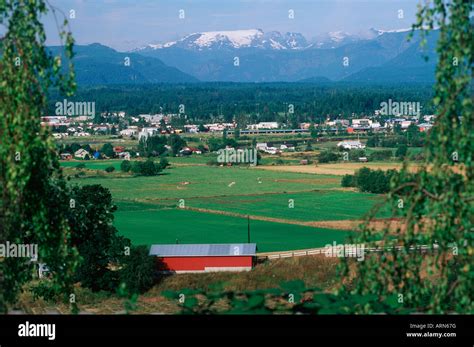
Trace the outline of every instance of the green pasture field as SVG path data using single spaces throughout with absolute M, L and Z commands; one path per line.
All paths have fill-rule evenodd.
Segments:
M 172 164 L 185 164 L 190 165 L 203 164 L 207 164 L 209 161 L 218 159 L 217 158 L 217 154 L 211 153 L 213 154 L 206 154 L 196 155 L 194 154 L 189 156 L 175 157 L 166 157 L 167 160 Z
M 343 242 L 350 232 L 341 230 L 317 228 L 285 223 L 284 220 L 311 221 L 360 219 L 382 197 L 372 194 L 335 190 L 340 188 L 340 176 L 261 170 L 245 167 L 226 167 L 199 165 L 194 156 L 189 158 L 174 158 L 174 164 L 185 163 L 188 159 L 191 165 L 174 165 L 159 175 L 151 177 L 105 174 L 101 177 L 73 178 L 71 183 L 83 185 L 99 184 L 111 190 L 114 201 L 119 207 L 115 215 L 115 224 L 121 234 L 130 238 L 134 244 L 177 243 L 220 243 L 247 242 L 247 219 L 243 218 L 177 208 L 179 200 L 184 199 L 185 207 L 193 207 L 282 219 L 282 223 L 251 220 L 252 242 L 257 242 L 260 252 L 322 247 L 334 241 Z M 94 171 L 113 165 L 119 170 L 120 160 L 94 161 L 62 161 L 62 167 L 74 167 L 81 162 Z M 288 207 L 289 199 L 294 199 L 294 209 Z
M 374 194 L 346 191 L 324 190 L 318 190 L 318 191 L 282 194 L 265 194 L 254 196 L 232 196 L 203 198 L 204 197 L 185 200 L 186 206 L 214 210 L 292 220 L 307 221 L 342 220 L 360 219 L 374 206 L 383 202 L 383 197 Z M 380 209 L 379 217 L 388 217 L 389 215 L 385 209 Z M 290 200 L 295 204 L 290 206 Z
M 161 209 L 149 204 L 125 203 L 118 205 L 118 210 L 115 214 L 115 225 L 122 235 L 130 238 L 134 244 L 150 245 L 155 244 L 193 243 L 247 243 L 247 219 L 227 216 L 210 214 L 178 209 Z M 259 252 L 265 252 L 304 249 L 309 248 L 322 247 L 333 242 L 342 243 L 349 236 L 350 232 L 330 229 L 315 228 L 288 224 L 251 220 L 251 242 L 257 242 Z
M 180 199 L 195 197 L 204 197 L 238 195 L 255 195 L 267 193 L 299 192 L 340 187 L 340 177 L 331 175 L 324 175 L 306 174 L 265 170 L 258 170 L 246 167 L 231 167 L 205 166 L 176 166 L 165 170 L 161 175 L 150 177 L 113 177 L 101 177 L 85 178 L 73 181 L 81 185 L 92 184 L 100 184 L 109 189 L 116 200 L 125 200 L 147 202 L 158 202 L 167 199 L 175 203 Z
M 85 165 L 86 170 L 87 169 L 94 170 L 104 170 L 108 167 L 113 166 L 116 170 L 120 170 L 120 167 L 122 160 L 74 160 L 72 161 L 61 161 L 60 163 L 62 167 L 67 167 L 74 168 L 81 164 Z

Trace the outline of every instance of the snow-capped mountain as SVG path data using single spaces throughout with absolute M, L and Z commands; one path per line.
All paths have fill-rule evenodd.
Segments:
M 327 49 L 336 48 L 346 44 L 355 42 L 359 41 L 363 38 L 358 35 L 353 35 L 349 33 L 342 31 L 333 31 L 335 32 L 330 32 L 318 35 L 313 39 L 313 47 L 318 48 Z
M 137 50 L 138 54 L 159 59 L 167 65 L 175 68 L 202 81 L 268 82 L 277 81 L 296 81 L 324 77 L 333 80 L 340 80 L 365 69 L 383 65 L 387 67 L 390 61 L 406 51 L 406 55 L 399 58 L 404 61 L 417 61 L 421 59 L 415 48 L 407 52 L 407 49 L 419 43 L 419 35 L 415 35 L 412 41 L 406 42 L 409 29 L 385 30 L 371 28 L 364 32 L 354 34 L 341 31 L 335 31 L 320 35 L 308 42 L 301 33 L 284 33 L 276 31 L 263 32 L 259 29 L 203 32 L 190 34 L 178 40 L 154 45 L 149 45 Z M 350 57 L 351 64 L 345 67 L 341 62 L 341 58 Z M 379 79 L 383 71 L 371 74 Z M 431 74 L 431 70 L 426 74 L 416 74 L 421 77 Z M 239 64 L 235 66 L 235 57 L 239 57 Z M 365 72 L 356 78 L 365 79 Z M 396 74 L 389 78 L 396 79 Z
M 411 29 L 383 30 L 371 28 L 367 30 L 354 34 L 343 31 L 336 31 L 320 34 L 313 38 L 309 43 L 301 33 L 288 32 L 284 33 L 277 31 L 264 32 L 262 29 L 251 29 L 241 30 L 200 32 L 187 35 L 179 40 L 148 45 L 134 50 L 138 52 L 143 51 L 158 50 L 170 48 L 178 48 L 196 51 L 221 50 L 232 50 L 246 48 L 253 48 L 273 50 L 300 50 L 308 48 L 332 49 L 340 47 L 346 44 L 357 42 L 363 40 L 371 40 L 387 33 L 401 33 L 410 31 Z
M 372 39 L 384 34 L 391 33 L 407 33 L 411 31 L 413 29 L 409 28 L 396 29 L 390 30 L 386 30 L 378 29 L 371 27 L 366 32 L 360 33 L 360 36 L 367 39 Z
M 298 33 L 289 33 L 283 34 L 276 31 L 265 33 L 260 29 L 248 29 L 246 30 L 222 31 L 215 31 L 195 33 L 186 36 L 180 40 L 157 44 L 150 44 L 138 50 L 149 49 L 161 49 L 173 47 L 200 51 L 204 50 L 227 49 L 254 48 L 273 49 L 279 50 L 282 49 L 302 49 L 308 47 L 308 43 L 302 34 Z
M 264 48 L 279 49 L 302 49 L 310 47 L 308 43 L 303 35 L 299 33 L 293 33 L 287 32 L 285 35 L 277 31 L 272 31 L 265 34 L 260 44 L 260 46 Z

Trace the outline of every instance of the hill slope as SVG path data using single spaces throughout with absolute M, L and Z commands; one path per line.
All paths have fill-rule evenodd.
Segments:
M 76 80 L 79 85 L 133 84 L 156 83 L 179 83 L 198 82 L 197 78 L 184 73 L 176 68 L 165 65 L 162 61 L 156 58 L 143 56 L 135 53 L 120 53 L 111 48 L 98 44 L 90 44 L 92 45 L 76 46 L 74 48 L 75 55 L 73 59 L 76 73 Z M 56 55 L 58 54 L 63 55 L 62 47 L 58 46 L 48 47 Z M 129 60 L 129 66 L 125 65 Z

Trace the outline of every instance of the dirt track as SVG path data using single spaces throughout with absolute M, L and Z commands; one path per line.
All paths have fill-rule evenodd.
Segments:
M 318 174 L 341 175 L 350 174 L 354 174 L 355 171 L 363 167 L 367 167 L 373 169 L 387 170 L 392 169 L 398 170 L 402 167 L 402 163 L 367 163 L 342 163 L 328 164 L 306 165 L 290 165 L 272 166 L 274 165 L 258 166 L 253 169 L 259 169 L 276 171 Z M 412 170 L 416 170 L 416 166 L 412 166 Z

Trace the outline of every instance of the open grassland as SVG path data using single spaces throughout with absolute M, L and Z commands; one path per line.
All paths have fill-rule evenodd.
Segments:
M 247 243 L 247 219 L 178 209 L 161 209 L 155 206 L 146 204 L 127 204 L 119 205 L 115 217 L 115 225 L 123 235 L 133 240 L 135 244 L 143 244 L 147 245 L 156 244 L 191 243 Z M 327 243 L 342 242 L 350 233 L 343 231 L 308 227 L 296 225 L 255 220 L 250 220 L 251 242 L 257 242 L 259 252 L 266 252 L 308 248 L 324 247 Z
M 108 167 L 113 167 L 117 170 L 120 170 L 121 160 L 74 160 L 70 161 L 62 161 L 61 164 L 62 167 L 73 168 L 77 167 L 79 165 L 84 165 L 86 169 L 93 170 L 104 170 Z
M 250 215 L 251 241 L 257 243 L 259 252 L 281 251 L 322 247 L 334 241 L 343 242 L 367 212 L 375 205 L 383 200 L 381 196 L 353 191 L 340 187 L 340 176 L 319 174 L 262 170 L 244 166 L 223 167 L 203 165 L 196 157 L 186 158 L 171 158 L 172 166 L 159 175 L 151 177 L 135 176 L 120 172 L 120 160 L 69 162 L 63 162 L 62 166 L 67 168 L 67 173 L 73 176 L 78 163 L 85 163 L 87 175 L 81 178 L 73 178 L 71 183 L 81 185 L 100 184 L 109 189 L 119 209 L 115 214 L 115 224 L 120 233 L 130 238 L 134 244 L 183 243 L 234 243 L 247 242 L 247 215 Z M 109 166 L 119 168 L 113 174 L 102 170 Z M 378 217 L 386 217 L 383 209 Z
M 347 191 L 329 190 L 320 190 L 311 192 L 278 194 L 262 194 L 254 196 L 234 196 L 187 199 L 187 206 L 205 209 L 224 211 L 248 215 L 255 215 L 292 220 L 307 221 L 340 220 L 347 220 L 360 219 L 377 203 L 382 202 L 382 198 L 373 194 Z M 382 210 L 378 217 L 388 217 L 386 211 Z
M 197 197 L 225 196 L 230 195 L 256 195 L 266 193 L 301 192 L 322 189 L 340 188 L 340 178 L 332 175 L 315 175 L 286 172 L 275 172 L 263 170 L 257 171 L 248 167 L 175 166 L 164 171 L 161 175 L 150 177 L 122 177 L 86 178 L 76 181 L 80 184 L 100 184 L 110 189 L 114 198 L 118 200 L 126 200 L 148 202 L 166 199 L 175 200 Z

